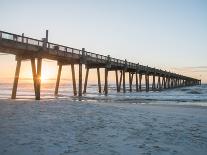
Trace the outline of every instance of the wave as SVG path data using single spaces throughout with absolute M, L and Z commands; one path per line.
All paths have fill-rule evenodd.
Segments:
M 116 88 L 115 84 L 110 84 L 109 87 L 109 95 L 107 96 L 98 93 L 98 89 L 97 84 L 93 83 L 89 84 L 88 83 L 87 91 L 86 95 L 85 95 L 80 99 L 90 101 L 110 102 L 114 102 L 135 103 L 144 103 L 167 102 L 173 102 L 178 103 L 189 102 L 193 104 L 197 104 L 198 102 L 202 102 L 206 104 L 207 106 L 207 85 L 202 85 L 190 87 L 171 89 L 159 92 L 160 91 L 150 92 L 147 93 L 143 91 L 141 92 L 135 92 L 135 89 L 132 93 L 126 92 L 128 93 L 117 93 L 115 88 Z M 54 82 L 49 84 L 43 84 L 42 86 L 41 97 L 45 99 L 58 98 L 70 98 L 75 100 L 80 98 L 74 97 L 73 98 L 73 94 L 72 85 L 67 83 L 62 83 L 60 86 L 59 90 L 59 94 L 58 96 L 54 96 L 54 90 L 55 86 Z M 18 88 L 17 97 L 18 98 L 34 98 L 34 88 L 33 84 L 24 84 L 20 83 Z M 12 84 L 6 84 L 0 83 L 0 98 L 10 98 L 12 88 Z

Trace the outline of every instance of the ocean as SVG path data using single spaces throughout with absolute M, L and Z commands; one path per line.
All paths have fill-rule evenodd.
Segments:
M 87 93 L 83 94 L 82 101 L 117 102 L 125 102 L 135 104 L 145 104 L 149 103 L 156 104 L 156 103 L 161 104 L 191 105 L 207 106 L 207 84 L 205 84 L 194 86 L 163 90 L 164 91 L 154 91 L 144 92 L 144 85 L 142 85 L 143 90 L 140 92 L 135 92 L 135 84 L 133 87 L 133 91 L 129 93 L 129 87 L 126 83 L 127 90 L 126 94 L 122 92 L 116 93 L 116 84 L 110 83 L 108 87 L 109 88 L 109 92 L 107 96 L 104 95 L 104 93 L 98 94 L 98 88 L 97 84 L 93 82 L 89 82 L 87 88 Z M 67 80 L 62 80 L 60 84 L 58 96 L 54 96 L 55 86 L 55 80 L 50 80 L 45 83 L 43 82 L 41 86 L 41 98 L 45 100 L 50 99 L 63 99 L 80 100 L 80 98 L 73 96 L 73 91 L 72 82 Z M 34 88 L 32 83 L 27 80 L 21 80 L 18 86 L 17 95 L 17 99 L 35 99 L 34 92 Z M 7 99 L 11 97 L 12 87 L 12 82 L 0 82 L 0 99 Z M 103 89 L 103 83 L 102 85 L 102 91 Z M 77 89 L 78 91 L 78 86 Z

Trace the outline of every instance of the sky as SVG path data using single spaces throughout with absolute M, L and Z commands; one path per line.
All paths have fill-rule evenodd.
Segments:
M 207 55 L 207 0 L 43 0 L 0 0 L 0 30 L 18 34 L 24 33 L 27 36 L 39 39 L 45 37 L 45 30 L 49 29 L 49 41 L 52 42 L 65 45 L 76 48 L 84 48 L 88 51 L 110 56 L 153 67 L 164 69 L 201 79 L 205 83 L 207 83 L 207 65 L 206 61 Z M 15 57 L 10 55 L 0 55 L 0 64 L 4 69 L 0 70 L 0 77 L 13 77 L 15 69 Z M 44 61 L 45 67 L 47 71 L 46 77 L 55 77 L 57 72 L 57 67 L 56 62 L 50 62 Z M 21 75 L 26 77 L 31 75 L 31 69 L 26 61 L 21 69 Z M 63 76 L 68 77 L 70 73 L 63 73 Z

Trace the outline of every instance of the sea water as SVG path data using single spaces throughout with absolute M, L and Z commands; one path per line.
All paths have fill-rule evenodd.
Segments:
M 116 85 L 113 83 L 109 83 L 108 90 L 109 88 L 108 95 L 104 95 L 103 88 L 104 83 L 102 86 L 102 93 L 98 93 L 98 86 L 96 82 L 89 82 L 87 86 L 87 90 L 86 94 L 83 94 L 82 101 L 87 100 L 87 101 L 112 102 L 117 102 L 137 104 L 146 104 L 150 103 L 157 104 L 171 104 L 192 105 L 207 106 L 207 84 L 172 89 L 168 89 L 161 91 L 154 91 L 144 92 L 144 85 L 142 85 L 143 91 L 137 92 L 134 84 L 133 87 L 133 91 L 129 93 L 129 85 L 126 84 L 126 93 L 123 92 L 121 88 L 121 92 L 117 93 L 116 89 Z M 73 96 L 73 89 L 72 82 L 68 80 L 62 80 L 60 84 L 59 89 L 58 96 L 54 96 L 55 86 L 55 80 L 48 80 L 47 82 L 43 82 L 41 86 L 41 98 L 46 100 L 49 99 L 54 99 L 58 98 L 62 99 L 64 98 L 74 100 L 80 100 L 80 98 Z M 18 85 L 17 94 L 17 99 L 34 99 L 35 95 L 34 94 L 34 88 L 33 83 L 26 80 L 21 80 Z M 12 82 L 0 82 L 0 99 L 7 99 L 11 97 L 12 87 Z M 78 85 L 77 88 L 78 91 Z

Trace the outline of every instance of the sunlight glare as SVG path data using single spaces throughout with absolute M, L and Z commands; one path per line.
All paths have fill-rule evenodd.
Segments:
M 44 60 L 44 64 L 42 65 L 41 78 L 41 82 L 44 83 L 48 83 L 50 80 L 55 78 L 56 76 L 56 63 L 52 63 L 46 62 Z M 22 74 L 21 72 L 23 79 L 25 79 L 30 80 L 27 82 L 33 82 L 32 73 L 29 62 L 28 65 L 24 65 L 22 69 Z

